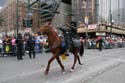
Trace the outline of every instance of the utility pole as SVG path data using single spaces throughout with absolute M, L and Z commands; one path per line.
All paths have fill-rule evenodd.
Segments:
M 87 9 L 88 11 L 88 5 L 87 0 L 84 0 L 83 3 L 85 6 L 84 5 L 85 9 L 85 15 L 84 20 L 86 31 L 86 48 L 87 46 L 88 33 L 87 31 L 88 29 L 88 22 L 89 20 L 88 13 Z
M 118 27 L 119 25 L 119 20 L 120 14 L 119 7 L 120 3 L 119 5 L 119 0 L 118 1 Z
M 27 11 L 27 28 L 29 28 L 29 23 L 30 25 L 29 21 L 29 17 L 30 11 L 29 12 L 30 8 L 29 6 L 30 4 L 30 0 L 28 0 L 28 3 L 27 8 L 28 6 Z
M 19 28 L 18 17 L 19 19 L 18 12 L 18 6 L 19 0 L 16 0 L 16 33 L 17 31 L 16 35 L 17 33 L 17 39 L 18 37 Z
M 77 0 L 77 22 L 79 22 L 80 18 L 80 13 L 79 8 L 80 10 L 79 5 L 79 0 Z
M 31 18 L 32 14 L 32 12 L 30 10 L 30 0 L 28 0 L 27 4 L 27 8 L 26 19 L 26 25 L 27 29 L 26 27 L 27 33 L 31 34 L 33 32 L 31 31 L 33 19 Z
M 103 8 L 102 5 L 101 5 L 100 10 L 101 11 L 100 15 L 101 13 L 100 17 L 100 21 L 102 24 L 102 19 L 103 15 L 102 17 L 103 13 L 102 15 Z M 100 3 L 98 4 L 101 4 L 103 3 L 103 0 L 100 0 Z
M 109 13 L 110 11 L 110 37 L 112 34 L 112 17 L 111 6 L 111 0 L 110 0 L 109 4 L 110 2 L 110 6 L 109 9 L 110 7 Z
M 41 12 L 37 11 L 38 15 L 38 19 L 37 17 L 38 21 L 37 19 L 38 25 L 37 27 L 40 28 L 40 17 L 39 19 L 40 15 L 40 13 Z M 38 4 L 38 8 L 40 8 L 40 0 L 39 0 L 37 4 Z

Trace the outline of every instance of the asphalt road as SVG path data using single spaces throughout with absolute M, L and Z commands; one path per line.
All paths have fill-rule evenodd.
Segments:
M 28 55 L 27 55 L 23 57 L 24 59 L 20 61 L 17 61 L 16 57 L 0 57 L 0 83 L 124 83 L 125 79 L 125 48 L 120 48 L 118 49 L 114 49 L 102 50 L 101 52 L 97 50 L 85 50 L 85 53 L 83 57 L 81 57 L 81 62 L 82 60 L 83 64 L 82 66 L 77 64 L 74 71 L 72 72 L 69 71 L 71 66 L 73 62 L 73 57 L 71 54 L 69 57 L 68 56 L 66 60 L 62 61 L 65 66 L 66 71 L 65 74 L 61 73 L 61 69 L 59 65 L 57 64 L 56 59 L 51 65 L 51 66 L 49 74 L 46 76 L 44 75 L 44 71 L 46 67 L 48 59 L 53 55 L 49 53 L 37 54 L 37 55 L 35 59 L 29 59 Z

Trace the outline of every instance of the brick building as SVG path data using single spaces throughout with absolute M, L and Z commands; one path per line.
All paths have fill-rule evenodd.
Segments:
M 17 29 L 17 7 L 16 0 L 8 0 L 8 1 L 4 7 L 3 7 L 1 12 L 4 18 L 4 22 L 3 25 L 0 30 L 2 33 L 3 34 L 13 34 L 15 33 L 16 35 Z M 27 19 L 28 18 L 33 19 L 33 24 L 31 28 L 32 30 L 32 32 L 38 32 L 36 31 L 40 28 L 41 24 L 40 17 L 40 12 L 36 11 L 30 10 L 32 14 L 32 16 L 28 17 L 26 16 L 27 12 L 27 1 L 23 0 L 19 0 L 18 5 L 19 3 L 18 10 L 18 26 L 19 32 L 23 32 L 22 33 L 26 31 L 24 30 L 28 27 L 24 27 L 23 24 L 23 19 Z M 63 1 L 60 5 L 59 9 L 57 9 L 61 12 L 60 14 L 56 14 L 52 22 L 52 24 L 56 27 L 62 26 L 66 24 L 66 23 L 71 21 L 71 16 L 67 16 L 70 14 L 71 14 L 71 3 L 70 3 L 65 0 L 63 0 Z M 30 0 L 30 4 L 31 3 L 35 0 Z M 39 3 L 35 3 L 37 4 L 33 6 L 38 6 Z
M 16 33 L 17 26 L 16 28 L 17 20 L 17 18 L 16 20 L 17 16 L 17 7 L 16 0 L 8 0 L 8 1 L 4 6 L 1 11 L 2 17 L 3 15 L 4 22 L 0 30 L 1 33 L 2 31 L 2 34 L 10 35 L 11 33 L 11 35 L 15 33 Z M 19 1 L 18 12 L 18 21 L 19 27 L 18 27 L 21 32 L 24 28 L 23 25 L 23 18 L 27 17 L 26 16 L 26 6 L 24 2 L 23 1 Z

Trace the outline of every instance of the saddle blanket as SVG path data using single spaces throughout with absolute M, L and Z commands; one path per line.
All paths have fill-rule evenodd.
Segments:
M 76 39 L 73 39 L 73 43 L 74 47 L 78 48 L 82 45 L 81 44 L 80 40 Z

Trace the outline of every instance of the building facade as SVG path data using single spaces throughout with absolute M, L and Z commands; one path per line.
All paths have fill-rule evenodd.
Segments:
M 63 0 L 60 4 L 60 5 L 57 11 L 59 11 L 59 13 L 54 15 L 54 17 L 52 21 L 52 25 L 55 27 L 58 27 L 63 26 L 67 23 L 71 22 L 71 16 L 68 14 L 71 14 L 71 3 L 70 3 L 65 0 Z M 40 27 L 42 26 L 42 22 L 40 18 L 41 16 L 41 15 L 40 11 L 37 10 L 38 9 L 42 8 L 40 6 L 40 2 L 38 2 L 34 4 L 31 9 L 33 8 L 37 9 L 36 10 L 31 10 L 32 14 L 33 14 L 31 18 L 33 19 L 33 23 L 32 30 L 33 32 L 37 32 Z
M 16 0 L 8 0 L 6 4 L 4 6 L 1 11 L 4 21 L 4 22 L 1 28 L 3 29 L 0 29 L 2 33 L 6 35 L 10 35 L 11 33 L 11 35 L 16 33 L 17 29 L 17 7 Z M 24 28 L 23 25 L 23 20 L 26 16 L 26 5 L 23 1 L 19 1 L 18 10 L 18 28 L 21 32 Z
M 27 7 L 28 0 L 19 0 L 18 5 L 18 28 L 17 25 L 17 4 L 16 0 L 8 0 L 8 1 L 4 7 L 1 12 L 3 16 L 5 21 L 4 21 L 3 25 L 0 30 L 2 31 L 0 32 L 4 32 L 2 33 L 7 35 L 17 33 L 17 28 L 18 30 L 18 31 L 22 33 L 26 31 L 25 30 L 28 28 L 23 26 L 23 20 L 25 19 L 29 19 L 27 18 L 33 19 L 33 24 L 31 28 L 32 30 L 32 32 L 37 32 L 37 30 L 41 27 L 39 26 L 43 26 L 41 25 L 40 16 L 40 12 L 38 11 L 30 10 L 30 13 L 32 13 L 32 16 L 28 17 L 27 16 L 28 11 L 26 10 L 28 10 Z M 60 14 L 55 14 L 54 18 L 52 22 L 55 27 L 59 27 L 64 25 L 68 22 L 71 22 L 71 16 L 68 15 L 71 14 L 71 6 L 69 2 L 68 1 L 68 4 L 66 0 L 63 0 L 62 4 L 61 2 L 59 9 L 58 7 L 58 11 L 60 11 Z M 31 3 L 35 1 L 36 0 L 30 0 L 29 4 L 30 3 Z M 33 6 L 37 6 L 40 4 L 38 3 L 36 3 L 36 5 Z
M 124 22 L 125 24 L 125 11 L 124 13 L 125 9 L 125 0 L 101 0 L 97 1 L 99 2 L 99 18 L 98 16 L 99 22 L 103 22 L 110 23 L 110 19 L 111 17 L 113 21 L 114 19 L 114 24 L 119 25 L 117 26 L 125 27 Z
M 75 16 L 71 19 L 78 21 L 76 22 L 82 21 L 80 22 L 84 22 L 85 17 L 88 17 L 89 19 L 88 23 L 91 24 L 97 23 L 97 17 L 98 13 L 97 12 L 98 8 L 98 4 L 97 0 L 72 0 L 72 12 L 74 15 Z

